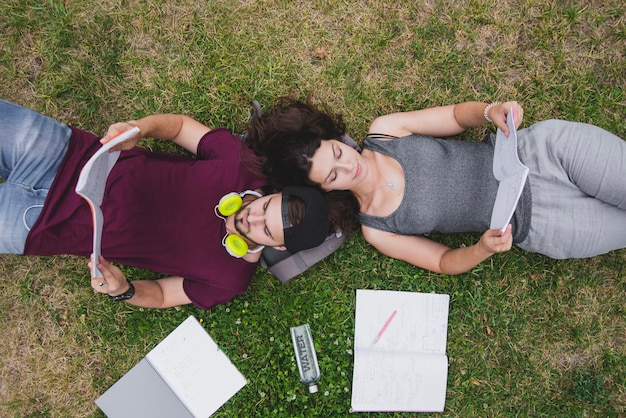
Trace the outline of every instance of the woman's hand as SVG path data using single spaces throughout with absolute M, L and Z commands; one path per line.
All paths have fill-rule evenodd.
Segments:
M 95 292 L 99 293 L 116 295 L 124 293 L 128 287 L 127 281 L 125 276 L 119 268 L 113 265 L 101 256 L 100 256 L 98 265 L 97 266 L 102 273 L 104 277 L 98 278 L 92 278 L 91 285 Z M 93 261 L 92 260 L 88 264 L 91 269 L 93 265 Z
M 523 119 L 523 108 L 515 101 L 511 101 L 495 105 L 488 109 L 488 116 L 492 119 L 493 123 L 504 132 L 504 134 L 508 137 L 510 133 L 506 123 L 509 112 L 513 107 L 513 114 L 516 129 L 520 126 Z
M 505 230 L 504 234 L 500 235 L 500 230 L 496 229 L 491 229 L 486 231 L 481 237 L 477 244 L 484 250 L 493 253 L 498 253 L 505 252 L 510 250 L 512 246 L 512 229 L 510 223 Z
M 117 136 L 137 126 L 133 120 L 129 122 L 120 122 L 113 124 L 109 127 L 106 135 L 99 140 L 103 144 L 107 143 Z M 136 146 L 142 137 L 140 133 L 117 145 L 111 149 L 111 151 L 122 150 L 129 150 Z

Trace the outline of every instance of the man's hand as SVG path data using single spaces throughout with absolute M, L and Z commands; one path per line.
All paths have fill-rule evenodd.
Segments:
M 103 144 L 107 143 L 117 136 L 133 128 L 138 126 L 134 120 L 129 122 L 120 122 L 113 124 L 109 127 L 106 135 L 99 140 Z M 140 133 L 117 145 L 111 149 L 111 151 L 122 150 L 130 150 L 138 144 L 142 137 L 141 131 Z
M 109 262 L 100 255 L 97 267 L 102 273 L 104 277 L 100 278 L 92 278 L 91 283 L 92 288 L 98 293 L 109 294 L 115 296 L 126 292 L 128 289 L 127 279 L 120 269 Z M 88 264 L 91 269 L 94 261 L 90 261 Z

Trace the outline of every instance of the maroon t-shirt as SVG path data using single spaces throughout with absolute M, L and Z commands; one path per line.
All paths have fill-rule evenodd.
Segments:
M 208 132 L 199 143 L 196 158 L 173 154 L 152 152 L 139 147 L 123 152 L 109 175 L 101 208 L 104 215 L 104 227 L 101 254 L 109 261 L 171 275 L 184 277 L 184 291 L 194 304 L 203 310 L 227 301 L 247 290 L 257 265 L 230 256 L 221 244 L 225 231 L 225 222 L 214 214 L 214 209 L 221 197 L 230 192 L 238 192 L 263 186 L 265 181 L 252 173 L 245 167 L 253 157 L 251 151 L 226 129 L 220 128 Z M 88 257 L 92 251 L 92 220 L 89 205 L 74 190 L 81 169 L 87 161 L 101 146 L 98 136 L 72 127 L 72 135 L 67 153 L 49 192 L 42 212 L 27 238 L 24 253 L 32 255 L 70 254 Z

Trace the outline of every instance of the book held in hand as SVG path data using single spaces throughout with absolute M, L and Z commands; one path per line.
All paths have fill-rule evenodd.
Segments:
M 103 200 L 106 182 L 109 174 L 119 157 L 120 151 L 109 152 L 111 148 L 139 133 L 140 129 L 135 127 L 116 136 L 103 146 L 90 158 L 82 169 L 74 191 L 83 198 L 88 204 L 92 212 L 93 228 L 93 251 L 94 261 L 91 273 L 92 278 L 104 277 L 97 267 L 97 263 L 101 252 L 101 241 L 104 219 L 103 214 L 100 207 Z
M 507 124 L 509 131 L 508 138 L 501 129 L 497 129 L 493 163 L 493 173 L 499 184 L 490 224 L 490 229 L 500 229 L 502 234 L 511 221 L 524 187 L 528 175 L 529 169 L 520 162 L 517 147 L 517 135 L 514 118 L 513 108 L 511 108 L 507 118 Z

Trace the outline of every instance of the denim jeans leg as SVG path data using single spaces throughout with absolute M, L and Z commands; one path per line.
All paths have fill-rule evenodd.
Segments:
M 22 254 L 24 250 L 27 235 L 34 224 L 43 207 L 44 202 L 47 195 L 47 189 L 29 189 L 17 184 L 8 182 L 5 182 L 0 185 L 0 254 Z
M 31 110 L 0 99 L 0 177 L 3 181 L 0 185 L 0 253 L 8 253 L 19 254 L 23 253 L 26 237 L 40 212 L 57 171 L 67 151 L 71 132 L 68 126 Z

